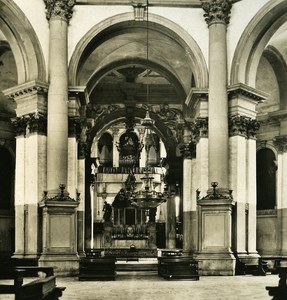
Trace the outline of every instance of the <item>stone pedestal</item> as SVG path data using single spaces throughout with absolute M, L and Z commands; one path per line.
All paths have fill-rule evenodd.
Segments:
M 79 258 L 77 252 L 77 226 L 76 228 L 77 217 L 76 210 L 79 204 L 78 201 L 69 200 L 68 198 L 61 200 L 57 199 L 45 199 L 38 205 L 42 208 L 43 236 L 43 251 L 39 261 L 39 266 L 53 267 L 56 275 L 70 276 L 78 273 L 79 267 Z
M 198 202 L 199 208 L 199 253 L 196 259 L 199 263 L 200 275 L 234 275 L 235 271 L 235 259 L 231 250 L 231 213 L 234 202 L 231 198 L 222 198 L 212 199 L 208 198 L 202 199 Z

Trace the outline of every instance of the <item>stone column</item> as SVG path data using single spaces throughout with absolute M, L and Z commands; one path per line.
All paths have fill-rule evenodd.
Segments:
M 16 111 L 17 117 L 12 120 L 16 134 L 16 159 L 15 182 L 15 251 L 14 258 L 38 259 L 40 250 L 38 212 L 38 204 L 46 187 L 46 131 L 47 125 L 46 106 L 47 84 L 35 81 L 31 81 L 15 87 L 5 90 L 4 94 L 13 99 L 16 103 Z
M 228 193 L 228 112 L 227 89 L 227 41 L 226 37 L 227 25 L 229 22 L 229 16 L 231 8 L 231 3 L 227 0 L 214 0 L 210 2 L 203 2 L 202 6 L 205 12 L 204 16 L 209 28 L 209 85 L 208 108 L 209 147 L 208 145 L 209 157 L 209 183 L 214 182 L 218 182 L 218 187 L 224 190 L 220 192 Z
M 72 9 L 75 4 L 74 0 L 67 1 L 65 0 L 53 0 L 55 1 L 44 0 L 47 10 L 46 15 L 49 22 L 50 29 L 49 50 L 49 83 L 50 83 L 48 95 L 48 126 L 47 149 L 47 189 L 50 196 L 55 196 L 59 191 L 59 184 L 63 184 L 67 185 L 68 159 L 68 79 L 67 38 L 68 24 L 69 20 L 72 16 Z
M 119 152 L 117 148 L 117 144 L 119 141 L 119 129 L 115 128 L 113 128 L 113 166 L 115 167 L 119 167 Z
M 209 89 L 208 112 L 208 151 L 209 155 L 208 166 L 208 177 L 213 189 L 209 189 L 206 196 L 198 201 L 199 209 L 199 254 L 197 257 L 202 275 L 234 275 L 235 271 L 235 259 L 231 250 L 231 228 L 232 222 L 231 215 L 234 202 L 229 192 L 228 161 L 228 112 L 227 89 L 227 53 L 226 32 L 231 6 L 231 2 L 224 0 L 215 0 L 208 2 L 202 2 L 202 6 L 205 12 L 204 16 L 209 27 Z
M 181 150 L 183 157 L 183 252 L 189 255 L 194 254 L 197 249 L 197 228 L 196 191 L 197 182 L 196 178 L 195 147 L 195 143 L 191 142 L 182 145 Z
M 285 135 L 283 136 L 276 136 L 273 142 L 276 147 L 278 151 L 278 158 L 281 157 L 281 160 L 279 160 L 280 166 L 278 163 L 278 172 L 282 171 L 281 172 L 281 182 L 279 182 L 279 186 L 281 190 L 281 198 L 277 199 L 278 203 L 277 206 L 278 228 L 279 252 L 278 254 L 283 258 L 287 258 L 287 242 L 286 238 L 287 224 L 287 202 L 285 198 L 286 192 L 287 192 L 286 185 L 287 174 L 286 170 L 287 166 L 287 136 Z

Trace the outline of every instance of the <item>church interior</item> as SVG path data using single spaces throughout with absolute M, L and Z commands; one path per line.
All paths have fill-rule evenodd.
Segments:
M 79 280 L 114 279 L 117 270 L 129 268 L 128 262 L 135 261 L 140 270 L 155 269 L 165 278 L 198 278 L 205 275 L 221 275 L 232 276 L 249 272 L 264 272 L 286 264 L 287 252 L 287 42 L 287 0 L 281 0 L 186 0 L 42 0 L 0 0 L 0 261 L 21 265 L 52 268 L 57 276 L 79 276 Z

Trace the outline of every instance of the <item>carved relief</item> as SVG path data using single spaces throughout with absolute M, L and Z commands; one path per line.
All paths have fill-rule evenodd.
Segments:
M 287 136 L 277 136 L 273 139 L 273 143 L 275 147 L 279 153 L 282 153 L 287 151 Z
M 32 113 L 11 119 L 11 122 L 15 129 L 16 136 L 22 136 L 20 135 L 26 136 L 27 133 L 35 133 L 47 135 L 47 116 L 38 112 L 34 112 L 36 113 Z
M 256 120 L 249 117 L 238 115 L 229 118 L 229 135 L 232 136 L 240 135 L 245 137 L 248 138 L 255 138 L 256 134 L 260 127 L 260 122 Z
M 231 10 L 232 5 L 230 1 L 226 0 L 213 0 L 209 2 L 206 1 L 202 1 L 202 7 L 205 12 L 204 16 L 206 21 L 208 25 L 209 26 L 214 23 L 218 23 L 219 22 L 227 24 L 229 23 L 230 17 L 229 15 Z
M 71 19 L 73 11 L 72 10 L 74 6 L 76 1 L 74 0 L 44 0 L 44 2 L 46 6 L 47 11 L 46 12 L 46 18 L 49 20 L 54 17 L 59 17 L 64 20 L 69 21 L 69 19 Z
M 29 114 L 28 118 L 27 116 L 27 121 L 28 129 L 30 133 L 35 133 L 47 135 L 47 116 L 37 112 L 33 114 Z
M 102 120 L 103 118 L 112 112 L 113 112 L 119 109 L 121 107 L 117 105 L 102 105 L 89 103 L 86 108 L 86 117 L 89 118 L 95 119 L 98 121 Z
M 191 142 L 189 143 L 181 144 L 180 149 L 182 156 L 187 159 L 194 159 L 196 156 L 196 146 L 195 142 Z
M 167 133 L 167 135 L 173 135 L 178 143 L 181 143 L 183 140 L 183 133 L 185 121 L 181 110 L 174 108 L 170 108 L 168 104 L 161 104 L 159 110 L 154 111 L 156 114 L 168 128 L 169 129 Z
M 205 118 L 198 118 L 194 121 L 190 123 L 191 131 L 193 136 L 193 140 L 198 141 L 199 141 L 200 138 L 207 138 L 208 136 L 208 119 L 207 117 Z

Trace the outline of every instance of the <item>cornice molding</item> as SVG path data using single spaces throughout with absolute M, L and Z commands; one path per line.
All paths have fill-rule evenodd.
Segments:
M 258 89 L 253 88 L 241 83 L 239 83 L 228 87 L 227 91 L 229 100 L 230 100 L 235 97 L 239 96 L 243 96 L 248 98 L 258 103 L 262 102 L 267 99 L 268 95 L 268 94 L 262 91 L 256 90 Z
M 9 99 L 14 100 L 21 97 L 29 96 L 32 94 L 47 94 L 49 85 L 46 83 L 40 82 L 35 80 L 33 81 L 27 82 L 20 85 L 9 88 L 2 91 Z
M 202 6 L 202 1 L 198 0 L 148 0 L 149 6 L 170 7 L 184 7 L 197 8 L 201 8 Z M 144 0 L 132 0 L 134 1 L 128 0 L 76 0 L 76 5 L 130 5 L 133 3 L 145 4 L 148 1 Z M 234 3 L 238 2 L 243 0 L 232 0 L 229 2 Z

